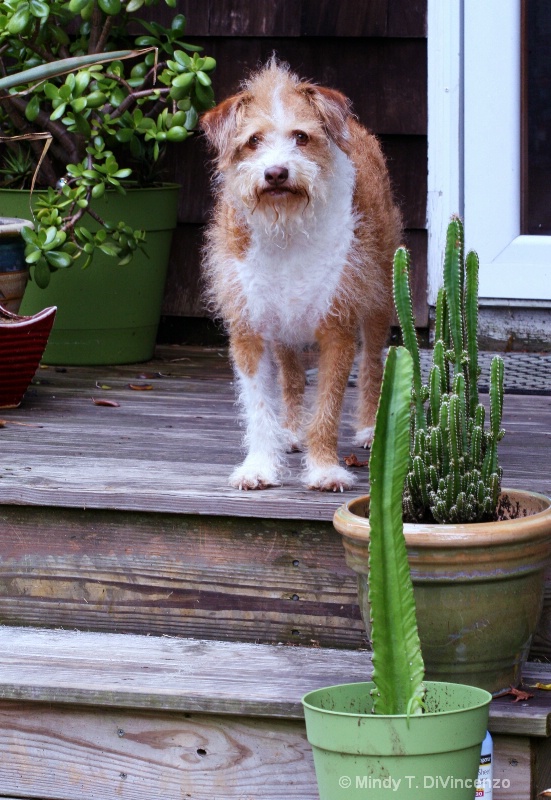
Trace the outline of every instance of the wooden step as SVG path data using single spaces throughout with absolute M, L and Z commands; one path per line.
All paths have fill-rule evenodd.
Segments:
M 97 631 L 189 637 L 356 648 L 366 643 L 357 603 L 356 576 L 346 567 L 342 544 L 331 523 L 334 511 L 345 500 L 368 490 L 367 453 L 353 445 L 353 412 L 357 389 L 348 386 L 339 438 L 339 456 L 355 455 L 364 466 L 354 468 L 359 484 L 352 494 L 307 492 L 299 481 L 303 453 L 292 454 L 282 486 L 262 492 L 240 492 L 229 487 L 226 478 L 242 455 L 231 371 L 226 352 L 219 349 L 164 347 L 147 366 L 42 368 L 20 409 L 3 409 L 0 424 L 3 460 L 0 469 L 0 620 L 6 624 L 74 628 Z M 502 463 L 509 486 L 527 486 L 551 495 L 547 438 L 551 423 L 551 397 L 505 396 Z M 551 572 L 545 608 L 532 655 L 551 655 Z M 97 406 L 92 400 L 116 400 L 118 407 Z M 306 389 L 310 401 L 316 387 Z
M 365 644 L 365 632 L 358 607 L 356 575 L 346 566 L 342 542 L 329 521 L 258 519 L 210 516 L 6 506 L 0 506 L 0 619 L 4 624 L 59 627 L 122 633 L 183 635 L 189 637 L 356 648 Z
M 300 698 L 305 692 L 328 684 L 366 680 L 372 671 L 369 652 L 193 640 L 176 638 L 13 628 L 1 629 L 0 674 L 0 796 L 52 800 L 93 800 L 116 797 L 131 800 L 177 800 L 188 797 L 198 800 L 316 800 L 317 794 L 311 750 L 306 740 Z M 536 696 L 525 703 L 511 703 L 508 697 L 492 701 L 490 727 L 494 734 L 496 758 L 494 777 L 500 781 L 494 800 L 530 800 L 532 784 L 542 790 L 550 760 L 551 702 L 548 692 L 533 690 Z M 551 680 L 549 666 L 532 664 L 524 677 L 527 684 Z

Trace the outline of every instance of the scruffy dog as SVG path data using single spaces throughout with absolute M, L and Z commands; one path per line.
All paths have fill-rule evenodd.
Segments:
M 337 462 L 337 436 L 343 398 L 359 335 L 362 341 L 359 375 L 359 401 L 356 444 L 370 445 L 382 374 L 382 351 L 388 332 L 391 309 L 391 261 L 400 237 L 400 215 L 393 203 L 385 162 L 376 138 L 352 117 L 349 102 L 340 92 L 301 80 L 273 58 L 244 84 L 241 91 L 202 116 L 202 127 L 217 157 L 217 203 L 207 236 L 205 267 L 210 301 L 227 325 L 233 362 L 246 423 L 247 456 L 230 477 L 230 485 L 240 489 L 260 489 L 280 484 L 286 452 L 302 450 L 305 435 L 304 483 L 313 490 L 340 491 L 352 487 L 355 477 Z M 317 342 L 320 349 L 316 408 L 308 418 L 302 406 L 306 379 L 299 355 L 304 346 Z

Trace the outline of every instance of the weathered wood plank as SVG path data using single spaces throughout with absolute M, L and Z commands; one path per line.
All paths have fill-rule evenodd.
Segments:
M 147 800 L 161 796 L 167 800 L 180 800 L 185 797 L 209 800 L 220 796 L 227 800 L 317 800 L 318 796 L 311 749 L 300 721 L 265 719 L 215 717 L 198 714 L 170 714 L 139 712 L 117 709 L 93 709 L 73 706 L 57 708 L 42 704 L 0 702 L 0 743 L 4 757 L 0 765 L 1 796 L 8 792 L 26 797 L 53 797 L 65 800 L 95 800 L 99 797 L 120 797 L 129 800 Z M 493 793 L 494 800 L 533 800 L 532 787 L 537 776 L 532 754 L 533 743 L 528 738 L 497 736 L 494 740 L 494 775 L 498 783 Z
M 123 708 L 298 719 L 303 716 L 300 698 L 308 691 L 334 683 L 368 680 L 371 673 L 371 658 L 368 652 L 263 645 L 176 638 L 12 628 L 3 628 L 0 658 L 0 695 L 2 699 Z
M 0 507 L 0 619 L 3 624 L 55 626 L 132 633 L 181 635 L 205 638 L 233 638 L 243 641 L 276 642 L 354 648 L 365 644 L 365 633 L 357 603 L 356 576 L 346 567 L 342 545 L 330 523 L 242 519 L 222 517 L 128 514 L 104 511 L 11 507 Z
M 494 736 L 494 745 L 493 778 L 495 782 L 495 788 L 493 788 L 493 800 L 519 800 L 523 798 L 527 800 L 532 800 L 533 796 L 532 790 L 534 781 L 533 768 L 532 742 L 528 737 L 508 736 Z
M 304 490 L 300 483 L 301 453 L 289 456 L 289 474 L 281 487 L 261 492 L 240 492 L 227 486 L 227 475 L 242 456 L 238 415 L 226 352 L 214 350 L 203 356 L 200 350 L 168 348 L 162 352 L 165 357 L 147 365 L 122 368 L 69 368 L 65 373 L 52 369 L 39 371 L 40 384 L 33 387 L 20 408 L 1 413 L 7 424 L 0 431 L 4 459 L 0 471 L 0 503 L 83 508 L 108 508 L 175 513 L 331 521 L 335 509 L 350 493 L 341 496 Z M 505 395 L 504 423 L 507 433 L 500 446 L 505 486 L 527 488 L 551 495 L 551 474 L 548 469 L 549 437 L 551 433 L 551 397 Z M 364 460 L 365 452 L 353 446 L 353 410 L 357 391 L 348 387 L 338 449 L 341 457 L 354 453 Z M 353 493 L 368 491 L 367 469 L 357 468 L 358 484 Z M 96 407 L 91 398 L 117 399 L 121 408 Z M 154 386 L 151 391 L 133 391 L 127 384 L 142 382 Z M 312 403 L 316 387 L 308 387 L 307 399 Z M 114 387 L 109 390 L 98 389 L 105 384 Z
M 83 705 L 244 716 L 302 719 L 301 696 L 310 690 L 332 684 L 369 680 L 371 673 L 371 654 L 366 651 L 347 651 L 318 648 L 301 648 L 230 642 L 215 642 L 187 639 L 16 628 L 4 628 L 2 632 L 2 650 L 0 654 L 0 699 Z M 545 738 L 551 736 L 551 699 L 548 692 L 532 689 L 535 696 L 527 701 L 514 704 L 509 696 L 493 699 L 490 710 L 490 729 L 493 734 Z M 537 681 L 550 682 L 550 665 L 527 664 L 523 677 L 524 685 L 529 686 Z
M 318 797 L 311 752 L 301 722 L 236 718 L 215 718 L 192 714 L 155 715 L 114 709 L 54 708 L 48 705 L 0 702 L 0 748 L 3 755 L 0 771 L 2 791 L 13 795 L 74 800 L 94 800 L 117 797 L 126 800 L 181 800 L 192 797 L 196 800 L 211 800 L 218 797 L 230 800 L 314 800 Z

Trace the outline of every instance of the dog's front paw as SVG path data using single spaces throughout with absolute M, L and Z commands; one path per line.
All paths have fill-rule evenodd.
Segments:
M 363 428 L 357 432 L 353 443 L 366 449 L 370 447 L 373 441 L 374 435 L 374 426 L 369 426 Z
M 280 485 L 278 470 L 263 459 L 252 458 L 248 457 L 241 465 L 234 470 L 229 479 L 229 484 L 233 487 L 240 490 L 246 490 L 265 489 L 271 487 Z
M 309 467 L 305 474 L 304 481 L 310 489 L 322 491 L 342 492 L 352 488 L 356 481 L 355 476 L 347 470 L 337 465 L 330 465 L 328 466 L 317 466 Z

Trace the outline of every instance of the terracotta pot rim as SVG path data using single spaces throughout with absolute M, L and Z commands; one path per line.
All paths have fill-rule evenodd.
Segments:
M 518 489 L 502 488 L 502 495 L 506 494 L 520 502 L 521 506 L 531 498 L 542 509 L 528 516 L 494 522 L 459 524 L 422 524 L 404 523 L 404 534 L 409 547 L 434 548 L 435 545 L 454 548 L 465 547 L 487 547 L 514 542 L 548 539 L 551 543 L 551 499 L 542 494 Z M 353 512 L 350 507 L 356 503 L 369 503 L 369 494 L 352 499 L 338 508 L 334 515 L 333 522 L 335 529 L 346 538 L 362 542 L 369 542 L 369 524 L 368 519 Z M 534 503 L 528 503 L 529 508 Z

